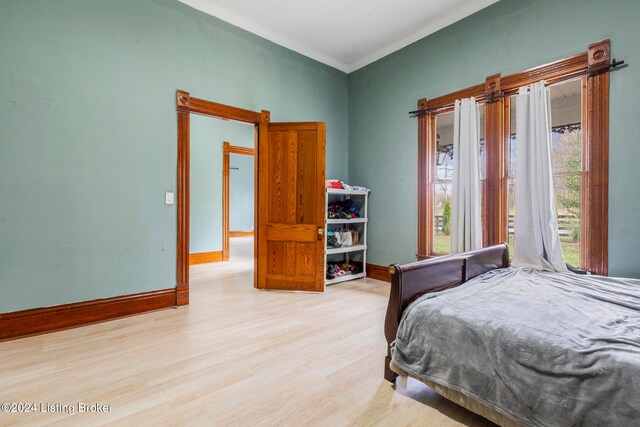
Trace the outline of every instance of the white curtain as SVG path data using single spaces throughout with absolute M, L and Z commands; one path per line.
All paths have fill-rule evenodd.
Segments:
M 557 220 L 551 156 L 551 122 L 549 90 L 543 81 L 520 89 L 517 97 L 516 132 L 517 130 L 515 185 L 516 208 L 515 217 L 515 247 L 513 264 L 518 266 L 559 271 L 566 271 L 566 266 L 561 250 Z
M 480 180 L 480 159 L 479 116 L 475 98 L 456 100 L 454 112 L 453 168 L 450 248 L 452 254 L 481 248 L 482 244 L 481 191 Z

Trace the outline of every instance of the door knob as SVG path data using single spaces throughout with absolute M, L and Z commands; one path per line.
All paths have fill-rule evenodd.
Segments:
M 322 240 L 322 238 L 324 231 L 323 227 L 318 227 L 317 231 L 318 235 L 318 240 Z

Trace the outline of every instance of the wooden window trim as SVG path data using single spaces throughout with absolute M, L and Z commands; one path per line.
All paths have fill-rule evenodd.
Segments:
M 230 158 L 230 154 L 235 154 L 251 156 L 255 156 L 255 149 L 244 147 L 231 145 L 230 143 L 225 141 L 223 145 L 223 205 L 222 209 L 223 213 L 222 218 L 222 233 L 223 237 L 222 254 L 222 261 L 229 261 L 230 234 Z
M 435 125 L 435 121 L 430 114 L 420 114 L 417 119 L 418 123 L 418 239 L 418 246 L 417 257 L 419 260 L 429 257 L 433 251 L 433 190 L 429 187 L 433 185 L 433 169 L 436 144 Z M 417 106 L 419 110 L 426 109 L 428 104 L 427 98 L 423 98 L 418 101 Z
M 581 242 L 581 267 L 594 273 L 604 275 L 608 274 L 608 173 L 609 97 L 609 70 L 594 74 L 583 76 L 583 142 L 584 170 Z M 507 241 L 508 212 L 507 205 L 508 160 L 505 155 L 509 142 L 510 100 L 507 96 L 485 102 L 485 122 L 486 178 L 483 202 L 483 242 L 486 246 Z M 588 51 L 521 72 L 502 77 L 498 74 L 487 77 L 485 82 L 455 92 L 431 99 L 423 98 L 418 101 L 418 110 L 446 107 L 461 98 L 515 94 L 519 88 L 543 80 L 552 83 L 559 80 L 577 77 L 590 70 L 597 69 L 610 62 L 610 40 L 606 40 L 590 45 Z M 418 112 L 418 242 L 417 259 L 433 257 L 433 182 L 435 175 L 435 119 L 442 111 Z
M 508 216 L 500 214 L 507 211 L 507 182 L 504 178 L 505 172 L 504 130 L 506 126 L 504 105 L 508 98 L 500 98 L 494 102 L 486 102 L 484 115 L 485 119 L 485 168 L 486 190 L 483 194 L 483 244 L 487 247 L 508 240 L 507 232 Z M 485 85 L 485 94 L 500 94 L 502 82 L 499 73 L 486 78 Z M 498 209 L 493 208 L 496 205 Z

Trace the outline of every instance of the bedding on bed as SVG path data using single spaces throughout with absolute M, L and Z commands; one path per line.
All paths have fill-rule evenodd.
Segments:
M 411 374 L 456 390 L 526 425 L 537 426 L 627 426 L 640 425 L 640 280 L 559 273 L 520 268 L 495 269 L 456 288 L 424 295 L 409 306 L 404 312 L 392 353 L 394 363 Z

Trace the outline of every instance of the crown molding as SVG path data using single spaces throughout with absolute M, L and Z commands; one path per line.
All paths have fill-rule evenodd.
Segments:
M 389 43 L 377 50 L 347 65 L 350 73 L 364 67 L 432 34 L 489 6 L 500 0 L 476 0 L 467 2 L 462 6 L 441 16 L 436 20 L 425 25 L 395 41 Z
M 346 73 L 350 73 L 366 66 L 466 17 L 500 0 L 471 0 L 466 2 L 460 7 L 453 9 L 413 31 L 408 33 L 376 50 L 348 64 L 293 40 L 277 32 L 260 25 L 226 9 L 219 7 L 209 0 L 179 0 L 180 2 L 200 11 L 206 13 L 265 39 L 322 63 L 330 66 Z
M 178 0 L 178 1 L 202 12 L 206 13 L 272 42 L 322 63 L 330 66 L 346 73 L 349 73 L 349 66 L 333 58 L 286 37 L 278 33 L 253 22 L 225 9 L 218 6 L 207 0 Z

